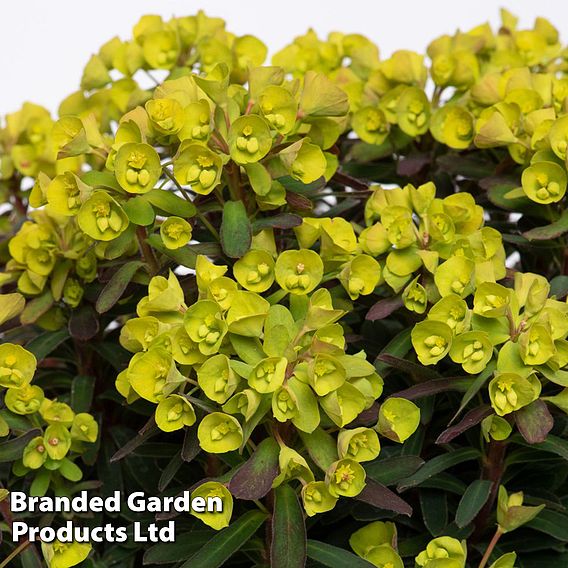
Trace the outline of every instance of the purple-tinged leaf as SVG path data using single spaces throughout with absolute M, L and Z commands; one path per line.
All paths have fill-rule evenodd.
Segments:
M 466 431 L 480 423 L 485 418 L 493 414 L 493 410 L 489 405 L 484 405 L 469 411 L 459 423 L 444 430 L 439 436 L 436 441 L 436 444 L 445 444 L 451 442 L 452 440 Z
M 403 306 L 401 295 L 389 298 L 381 299 L 372 306 L 367 313 L 366 320 L 375 321 L 384 319 Z
M 362 492 L 357 495 L 356 499 L 378 508 L 402 514 L 410 517 L 412 514 L 412 507 L 396 494 L 392 491 L 380 483 L 368 478 L 367 483 Z
M 376 358 L 380 361 L 391 367 L 404 372 L 404 373 L 418 377 L 424 380 L 434 380 L 442 378 L 435 370 L 393 355 L 387 354 L 381 354 Z
M 516 424 L 525 441 L 531 444 L 537 444 L 545 441 L 554 424 L 554 420 L 547 407 L 546 403 L 541 400 L 537 400 L 527 406 L 522 408 L 514 413 Z
M 98 333 L 100 326 L 98 316 L 91 304 L 84 304 L 72 312 L 68 325 L 69 334 L 75 339 L 82 341 L 87 341 L 93 338 Z
M 399 398 L 404 398 L 410 400 L 414 400 L 441 393 L 454 391 L 461 392 L 465 392 L 471 383 L 471 379 L 467 377 L 463 378 L 457 377 L 455 378 L 444 378 L 432 380 L 411 387 L 402 391 L 395 393 L 391 396 Z
M 272 537 L 270 552 L 270 568 L 293 568 L 305 566 L 306 561 L 307 535 L 303 511 L 295 491 L 288 485 L 281 485 L 274 490 L 274 506 L 271 529 Z

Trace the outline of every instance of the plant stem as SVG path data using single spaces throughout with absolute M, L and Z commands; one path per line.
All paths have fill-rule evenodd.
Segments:
M 0 568 L 4 568 L 8 566 L 10 562 L 14 559 L 22 552 L 31 544 L 29 540 L 25 540 L 25 541 L 18 545 L 18 547 L 13 550 L 0 564 Z
M 502 532 L 500 527 L 498 527 L 492 539 L 489 544 L 481 561 L 478 568 L 485 568 L 496 545 L 499 540 L 504 533 Z
M 138 226 L 136 230 L 136 234 L 140 249 L 143 257 L 149 269 L 152 276 L 156 275 L 160 270 L 160 266 L 158 261 L 152 249 L 146 241 L 147 237 L 147 233 L 146 228 L 142 226 Z

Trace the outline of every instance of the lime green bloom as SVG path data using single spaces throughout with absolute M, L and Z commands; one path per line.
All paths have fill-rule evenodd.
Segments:
M 197 512 L 192 509 L 191 514 L 199 519 L 207 525 L 216 530 L 220 530 L 228 526 L 231 519 L 233 508 L 233 499 L 231 494 L 224 484 L 214 481 L 208 481 L 198 486 L 191 494 L 191 499 L 198 497 L 204 498 L 207 506 L 207 499 L 220 498 L 223 504 L 222 511 L 208 512 Z
M 358 389 L 355 385 L 345 381 L 343 385 L 324 396 L 319 401 L 322 408 L 332 421 L 339 427 L 343 427 L 352 422 L 367 407 L 367 400 L 365 394 Z
M 185 219 L 175 216 L 170 216 L 160 226 L 160 235 L 165 246 L 169 249 L 177 249 L 183 247 L 191 240 L 192 232 L 192 227 Z
M 61 424 L 51 424 L 46 429 L 44 435 L 44 444 L 46 452 L 49 458 L 57 461 L 63 459 L 69 451 L 71 446 L 71 436 L 67 428 Z
M 191 340 L 198 344 L 200 352 L 206 355 L 212 355 L 217 353 L 226 334 L 228 329 L 227 323 L 224 320 L 217 303 L 211 300 L 200 300 L 191 306 L 186 312 L 184 318 L 184 326 Z
M 260 109 L 265 119 L 269 122 L 273 129 L 284 135 L 289 133 L 295 127 L 298 105 L 291 93 L 283 87 L 273 85 L 269 85 L 264 89 L 259 97 L 259 103 Z
M 197 372 L 199 385 L 208 398 L 223 405 L 236 391 L 239 381 L 238 377 L 231 368 L 229 358 L 223 354 L 218 354 L 205 360 Z
M 402 443 L 412 435 L 418 427 L 420 422 L 420 409 L 412 402 L 407 399 L 392 397 L 386 400 L 380 407 L 377 428 L 380 434 L 398 443 Z
M 248 384 L 256 391 L 262 394 L 274 392 L 282 386 L 285 378 L 288 361 L 283 357 L 270 357 L 261 360 L 255 365 L 248 378 Z
M 182 129 L 178 132 L 178 136 L 182 141 L 187 140 L 191 140 L 204 143 L 208 140 L 211 133 L 211 111 L 207 100 L 202 99 L 197 102 L 191 103 L 184 108 L 184 123 Z
M 206 195 L 210 193 L 220 184 L 223 167 L 223 162 L 221 157 L 202 144 L 191 142 L 187 143 L 183 142 L 174 158 L 174 174 L 177 180 L 183 185 L 190 185 L 192 190 L 199 194 Z
M 272 139 L 270 131 L 270 123 L 265 119 L 257 115 L 248 115 L 237 118 L 231 125 L 228 136 L 228 141 L 231 157 L 237 164 L 245 164 L 257 162 L 263 158 L 268 153 L 272 146 Z
M 479 374 L 486 366 L 493 355 L 493 347 L 486 332 L 480 331 L 469 331 L 456 336 L 453 341 L 449 353 L 452 360 L 457 363 L 461 364 L 463 368 L 467 373 L 474 374 Z
M 489 568 L 515 568 L 515 564 L 517 559 L 517 555 L 514 551 L 503 555 L 493 563 L 491 565 Z
M 199 425 L 198 430 L 198 437 L 201 448 L 205 451 L 211 453 L 226 453 L 238 449 L 241 445 L 243 441 L 243 433 L 239 422 L 233 416 L 219 412 L 215 412 L 205 416 Z
M 492 407 L 499 416 L 503 416 L 528 405 L 538 398 L 542 389 L 541 384 L 534 374 L 524 377 L 515 373 L 499 373 L 489 384 L 489 391 Z
M 172 350 L 172 355 L 175 361 L 183 365 L 192 365 L 203 362 L 208 357 L 200 352 L 198 344 L 191 339 L 182 324 L 180 325 L 173 334 L 171 350 Z
M 544 504 L 533 507 L 523 505 L 524 497 L 523 492 L 509 494 L 504 486 L 499 487 L 497 506 L 497 522 L 500 529 L 504 534 L 512 531 L 529 522 L 539 514 L 545 506 Z
M 198 288 L 200 292 L 205 293 L 213 281 L 223 276 L 227 271 L 228 267 L 215 265 L 204 256 L 202 255 L 198 255 L 196 261 L 196 275 Z
M 72 439 L 92 443 L 96 442 L 98 435 L 99 428 L 97 423 L 93 416 L 87 413 L 79 413 L 75 415 L 70 431 Z
M 115 239 L 123 233 L 127 228 L 129 224 L 128 217 L 121 207 L 109 194 L 104 191 L 95 191 L 83 204 L 78 212 L 77 219 L 80 229 L 86 234 L 95 240 L 104 241 L 109 241 Z
M 543 364 L 550 360 L 554 355 L 556 351 L 555 345 L 549 329 L 547 326 L 540 324 L 533 324 L 526 332 L 521 334 L 519 341 L 521 348 L 520 354 L 525 364 L 530 366 Z
M 512 425 L 505 419 L 496 415 L 490 415 L 483 420 L 481 424 L 482 433 L 486 441 L 488 442 L 492 439 L 499 441 L 506 440 L 512 432 Z
M 88 283 L 94 281 L 97 275 L 97 258 L 95 252 L 91 250 L 89 250 L 75 262 L 75 271 L 77 275 L 84 281 Z
M 380 443 L 376 432 L 370 428 L 361 427 L 350 430 L 341 430 L 338 435 L 338 440 L 337 444 L 339 457 L 352 459 L 358 462 L 370 461 L 378 457 L 380 450 Z
M 469 329 L 471 317 L 471 313 L 465 301 L 455 294 L 448 294 L 437 302 L 428 313 L 428 319 L 445 323 L 456 334 L 463 333 Z
M 91 543 L 80 543 L 78 542 L 64 543 L 57 540 L 52 543 L 41 542 L 41 546 L 43 555 L 50 568 L 69 568 L 83 562 L 88 556 L 92 548 Z
M 436 363 L 445 357 L 450 350 L 452 339 L 452 329 L 446 324 L 440 321 L 434 321 L 429 320 L 418 323 L 414 326 L 411 333 L 411 337 L 413 346 L 421 363 L 425 365 L 431 365 Z
M 181 130 L 184 125 L 185 117 L 184 110 L 180 102 L 172 98 L 160 98 L 150 100 L 144 105 L 152 125 L 157 132 L 166 135 L 171 135 L 176 134 Z
M 429 124 L 430 114 L 430 107 L 428 99 L 423 90 L 416 87 L 408 87 L 402 93 L 398 101 L 396 109 L 397 122 L 402 131 L 410 136 L 416 137 L 427 132 Z
M 429 542 L 425 550 L 420 553 L 415 559 L 416 565 L 422 568 L 465 568 L 467 553 L 467 549 L 465 541 L 460 541 L 451 537 L 442 536 L 434 539 Z
M 280 471 L 278 476 L 274 480 L 272 487 L 276 487 L 287 481 L 294 479 L 299 479 L 309 483 L 314 481 L 314 476 L 307 462 L 299 453 L 285 445 L 281 445 L 279 456 L 279 467 Z
M 61 424 L 67 427 L 72 425 L 75 415 L 70 406 L 65 403 L 61 402 L 44 399 L 42 402 L 40 409 L 40 416 L 49 424 Z
M 8 388 L 20 388 L 30 383 L 36 370 L 37 365 L 37 361 L 34 355 L 19 345 L 8 343 L 0 344 L 0 386 Z
M 469 295 L 473 289 L 473 281 L 475 265 L 473 261 L 462 256 L 453 256 L 438 267 L 434 275 L 435 283 L 441 296 L 444 297 L 450 294 L 456 294 L 463 298 Z
M 280 422 L 285 422 L 294 418 L 297 416 L 299 411 L 295 395 L 288 385 L 285 385 L 278 388 L 274 393 L 272 397 L 272 410 L 274 418 Z
M 410 311 L 420 314 L 424 313 L 426 310 L 428 300 L 426 290 L 418 281 L 420 277 L 416 277 L 411 283 L 407 285 L 402 294 L 402 299 L 405 307 Z
M 305 184 L 311 183 L 324 176 L 327 168 L 327 161 L 323 152 L 319 146 L 307 142 L 307 139 L 303 139 L 282 150 L 279 155 L 283 163 L 290 173 L 291 177 L 300 181 Z
M 234 275 L 239 284 L 244 288 L 252 292 L 260 293 L 269 289 L 274 281 L 274 268 L 275 264 L 271 255 L 266 250 L 250 250 L 241 258 L 236 262 L 233 268 Z
M 138 394 L 143 398 L 151 402 L 157 403 L 165 396 L 174 390 L 184 379 L 177 370 L 171 353 L 161 347 L 154 347 L 148 351 L 135 354 L 129 363 L 128 372 L 128 379 L 132 388 Z
M 324 353 L 318 353 L 310 362 L 308 366 L 308 377 L 310 384 L 318 396 L 324 396 L 337 389 L 345 383 L 347 374 L 345 368 L 338 359 L 331 355 Z
M 114 165 L 115 175 L 121 187 L 130 193 L 139 194 L 146 193 L 151 190 L 159 179 L 162 172 L 159 155 L 154 148 L 147 144 L 141 143 L 126 143 L 119 148 L 115 159 Z
M 390 125 L 384 113 L 380 108 L 370 107 L 365 107 L 354 113 L 352 120 L 352 125 L 353 129 L 360 139 L 370 144 L 380 145 L 387 139 L 390 129 Z
M 234 280 L 223 276 L 212 281 L 206 291 L 207 299 L 213 300 L 225 311 L 229 309 L 233 303 L 235 296 L 238 291 L 238 285 Z
M 339 274 L 339 279 L 351 299 L 356 300 L 361 295 L 368 295 L 372 293 L 379 282 L 381 278 L 381 268 L 379 264 L 373 257 L 363 254 L 355 256 L 349 263 L 347 263 Z
M 390 249 L 392 245 L 388 237 L 388 234 L 384 226 L 380 223 L 376 223 L 364 229 L 359 236 L 359 244 L 363 252 L 372 256 L 378 256 L 385 253 Z
M 399 554 L 395 551 L 393 547 L 387 544 L 373 547 L 364 558 L 373 565 L 379 568 L 404 568 L 404 564 Z
M 309 517 L 332 510 L 337 503 L 338 497 L 332 495 L 324 481 L 311 481 L 302 487 L 301 494 L 304 510 Z
M 304 324 L 309 329 L 323 330 L 324 326 L 329 326 L 341 318 L 345 313 L 345 311 L 333 308 L 332 298 L 330 292 L 324 288 L 320 288 L 314 292 L 310 298 Z M 344 340 L 341 346 L 343 349 Z
M 72 278 L 68 278 L 65 283 L 63 290 L 63 298 L 64 302 L 72 308 L 76 308 L 81 302 L 83 296 L 84 290 L 83 286 L 76 279 Z
M 148 286 L 148 295 L 140 300 L 137 306 L 137 313 L 140 317 L 153 316 L 164 323 L 179 323 L 186 308 L 184 301 L 184 293 L 174 272 L 170 271 L 167 279 L 162 276 L 157 276 L 152 278 Z
M 411 211 L 405 207 L 395 205 L 384 208 L 381 213 L 381 221 L 387 232 L 387 236 L 392 245 L 399 249 L 403 249 L 415 243 L 417 239 Z
M 351 459 L 342 459 L 333 463 L 326 472 L 326 483 L 331 495 L 337 497 L 355 497 L 362 491 L 365 486 L 366 474 L 364 469 L 358 462 Z
M 157 425 L 162 431 L 169 432 L 175 431 L 187 426 L 192 426 L 196 420 L 195 412 L 192 405 L 184 396 L 180 395 L 172 394 L 161 400 L 158 404 L 155 411 L 155 420 Z
M 134 318 L 127 321 L 121 329 L 120 336 L 120 345 L 132 353 L 148 350 L 149 346 L 164 329 L 164 325 L 156 317 L 150 316 Z
M 232 414 L 236 414 L 240 413 L 245 419 L 245 421 L 249 421 L 252 417 L 258 408 L 263 397 L 259 393 L 252 389 L 244 389 L 237 393 L 228 400 L 222 407 L 223 411 Z
M 332 260 L 344 258 L 345 256 L 354 254 L 357 250 L 357 238 L 352 224 L 348 220 L 339 217 L 333 218 L 325 218 L 317 221 L 320 230 L 321 244 L 321 248 L 320 253 L 323 258 Z
M 25 415 L 32 414 L 39 411 L 41 404 L 44 399 L 44 392 L 39 386 L 27 384 L 19 388 L 10 388 L 6 391 L 4 401 L 8 409 L 16 414 Z
M 432 117 L 430 127 L 432 134 L 436 140 L 454 149 L 466 149 L 473 142 L 474 134 L 474 118 L 469 111 L 462 107 L 454 105 L 448 105 L 442 107 L 435 111 Z
M 284 251 L 279 255 L 275 265 L 275 277 L 277 282 L 282 289 L 292 294 L 301 295 L 307 294 L 316 288 L 323 276 L 323 262 L 320 256 L 316 252 L 306 249 Z
M 32 469 L 39 469 L 45 462 L 48 456 L 46 450 L 44 438 L 40 436 L 32 439 L 24 449 L 22 460 L 25 467 Z
M 252 292 L 239 290 L 234 294 L 231 305 L 226 315 L 226 320 L 229 332 L 248 337 L 258 337 L 261 335 L 265 320 L 270 306 L 269 302 L 256 293 Z
M 149 34 L 144 37 L 143 44 L 143 56 L 152 69 L 170 69 L 174 67 L 177 61 L 179 55 L 180 49 L 177 33 L 174 31 L 159 30 Z
M 455 226 L 450 216 L 444 213 L 433 213 L 428 217 L 429 223 L 428 225 L 430 238 L 437 243 L 449 244 L 453 242 L 455 237 Z
M 563 116 L 558 118 L 551 127 L 548 133 L 548 137 L 550 141 L 551 147 L 554 152 L 561 160 L 565 161 L 566 159 L 568 147 L 568 115 Z
M 538 203 L 543 204 L 555 203 L 561 200 L 564 196 L 566 192 L 568 180 L 565 169 L 554 162 L 542 161 L 534 163 L 523 171 L 522 176 L 522 187 L 526 195 L 532 200 Z
M 474 303 L 473 312 L 487 318 L 496 318 L 504 316 L 511 305 L 512 295 L 512 291 L 499 284 L 490 282 L 485 282 L 478 286 L 474 296 Z
M 397 541 L 397 532 L 395 524 L 391 522 L 376 521 L 362 527 L 353 533 L 349 539 L 349 543 L 354 552 L 361 557 L 366 558 L 368 553 L 377 546 L 390 545 L 394 545 Z
M 91 191 L 91 188 L 85 184 L 72 172 L 66 172 L 53 178 L 47 187 L 46 195 L 50 210 L 59 215 L 68 216 L 75 216 L 78 212 L 81 206 L 83 200 L 87 198 Z

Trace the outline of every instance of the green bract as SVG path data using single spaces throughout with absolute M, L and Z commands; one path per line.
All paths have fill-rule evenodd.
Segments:
M 186 220 L 179 217 L 172 216 L 167 218 L 160 226 L 160 234 L 163 242 L 168 249 L 177 249 L 186 245 L 190 241 L 192 233 L 192 229 L 190 224 Z
M 275 267 L 275 278 L 281 288 L 292 294 L 303 295 L 312 291 L 321 281 L 323 274 L 323 263 L 320 257 L 314 251 L 304 249 L 296 251 L 286 251 L 279 255 Z
M 8 388 L 20 388 L 30 383 L 36 370 L 37 361 L 34 355 L 20 346 L 8 343 L 0 344 L 0 386 Z
M 95 240 L 104 241 L 109 241 L 117 238 L 128 228 L 129 221 L 127 216 L 119 204 L 107 193 L 103 191 L 96 191 L 82 205 L 78 213 L 77 218 L 79 226 L 83 232 Z
M 199 425 L 198 432 L 199 444 L 204 451 L 211 453 L 225 453 L 239 448 L 243 440 L 243 435 L 241 427 L 238 421 L 232 416 L 219 412 L 215 412 L 205 416 Z
M 161 171 L 160 159 L 156 151 L 150 146 L 146 144 L 130 143 L 126 143 L 120 147 L 114 161 L 114 169 L 117 180 L 121 187 L 130 193 L 140 194 L 146 193 L 152 189 L 160 177 Z
M 380 434 L 396 442 L 402 443 L 413 434 L 419 426 L 420 418 L 420 411 L 418 407 L 410 401 L 403 398 L 390 397 L 379 407 L 379 418 L 377 428 Z
M 272 139 L 270 131 L 270 123 L 262 117 L 254 115 L 240 117 L 232 123 L 228 135 L 228 141 L 231 157 L 237 164 L 245 164 L 257 162 L 266 156 L 272 145 Z

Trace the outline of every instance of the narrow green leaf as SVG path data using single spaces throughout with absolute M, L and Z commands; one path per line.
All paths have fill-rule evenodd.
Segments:
M 568 460 L 568 441 L 565 440 L 553 435 L 548 435 L 546 440 L 540 443 L 534 444 L 530 444 L 524 440 L 519 434 L 511 436 L 510 440 L 519 444 L 544 451 L 556 454 L 566 460 Z
M 531 241 L 536 240 L 548 240 L 557 238 L 568 232 L 568 209 L 565 209 L 558 220 L 550 224 L 532 229 L 523 233 L 524 237 Z
M 12 462 L 21 458 L 23 454 L 24 449 L 30 440 L 42 434 L 41 430 L 37 429 L 33 429 L 17 437 L 4 442 L 0 443 L 0 463 Z
M 380 353 L 379 356 L 387 354 L 397 357 L 403 357 L 407 354 L 411 347 L 411 328 L 406 328 L 394 337 L 385 347 Z M 380 375 L 384 375 L 389 369 L 389 365 L 382 362 L 377 358 L 374 363 L 376 370 Z
M 83 375 L 78 375 L 73 380 L 71 391 L 71 408 L 77 413 L 88 412 L 91 406 L 95 383 L 95 377 Z
M 528 527 L 551 536 L 560 541 L 564 542 L 568 542 L 568 515 L 549 509 L 545 508 L 532 520 L 526 525 Z
M 456 524 L 459 528 L 463 528 L 473 521 L 486 502 L 491 492 L 492 482 L 488 480 L 476 480 L 469 485 L 462 497 L 458 505 L 455 520 Z
M 431 536 L 436 537 L 440 536 L 444 531 L 448 523 L 448 507 L 447 494 L 441 490 L 421 489 L 419 495 L 419 499 L 424 523 Z
M 148 236 L 147 241 L 153 248 L 178 263 L 188 268 L 195 268 L 197 254 L 191 249 L 189 245 L 176 249 L 169 249 L 165 247 L 159 235 L 157 234 L 152 234 Z
M 156 424 L 153 415 L 150 419 L 135 437 L 120 447 L 120 448 L 110 459 L 110 463 L 116 462 L 122 459 L 132 452 L 150 438 L 160 432 L 160 431 Z
M 446 429 L 440 434 L 436 440 L 435 444 L 446 444 L 452 441 L 452 440 L 466 431 L 480 423 L 486 417 L 494 413 L 493 409 L 488 405 L 483 405 L 469 411 L 459 423 Z
M 211 538 L 214 530 L 204 529 L 200 529 L 177 535 L 175 543 L 160 543 L 153 546 L 146 551 L 143 558 L 143 565 L 164 564 L 168 564 L 185 561 L 190 556 L 194 554 L 206 544 Z
M 367 479 L 366 486 L 355 498 L 373 506 L 384 510 L 391 511 L 408 516 L 412 516 L 412 507 L 392 491 L 381 484 L 371 479 Z
M 325 472 L 333 462 L 338 460 L 337 446 L 335 439 L 321 428 L 318 427 L 314 432 L 310 433 L 299 432 L 301 438 L 308 451 L 311 458 L 320 469 Z
M 23 325 L 27 325 L 35 323 L 39 317 L 43 315 L 53 306 L 54 300 L 51 291 L 47 290 L 44 293 L 28 302 L 25 307 L 20 316 L 20 320 Z
M 416 473 L 400 482 L 398 486 L 399 491 L 420 485 L 424 481 L 452 467 L 464 462 L 474 460 L 479 458 L 480 454 L 479 450 L 472 448 L 465 448 L 454 451 L 438 456 L 425 463 Z
M 266 519 L 266 514 L 259 511 L 249 511 L 242 516 L 228 527 L 223 529 L 212 538 L 190 558 L 179 568 L 217 568 L 221 566 L 253 536 Z
M 154 209 L 148 200 L 143 199 L 143 196 L 137 196 L 126 201 L 123 206 L 123 209 L 132 223 L 142 226 L 149 226 L 154 222 L 155 216 Z
M 249 249 L 251 244 L 252 234 L 252 229 L 243 201 L 229 201 L 224 204 L 223 216 L 220 233 L 222 247 L 226 255 L 232 258 L 241 258 Z
M 48 331 L 41 334 L 32 339 L 31 341 L 26 344 L 26 349 L 34 354 L 39 362 L 53 351 L 70 336 L 67 329 L 62 329 L 57 331 Z
M 295 568 L 304 566 L 306 562 L 307 537 L 303 511 L 295 491 L 288 485 L 281 485 L 274 490 L 274 509 L 272 519 L 272 539 L 270 553 L 270 568 Z
M 279 444 L 272 438 L 265 438 L 258 446 L 252 455 L 245 464 L 238 469 L 229 482 L 228 488 L 233 496 L 239 499 L 252 500 L 260 499 L 266 495 L 270 490 L 273 482 L 279 472 L 279 464 L 278 460 L 279 452 Z
M 195 216 L 196 212 L 196 208 L 192 203 L 170 191 L 166 190 L 154 189 L 139 197 L 165 213 L 185 218 L 189 218 Z
M 368 477 L 386 486 L 395 484 L 401 480 L 414 474 L 425 462 L 420 457 L 409 455 L 407 456 L 395 456 L 386 458 L 380 457 L 376 460 L 365 464 L 365 469 Z
M 144 264 L 142 261 L 131 261 L 121 266 L 113 275 L 101 292 L 96 302 L 96 309 L 98 313 L 104 313 L 111 309 L 120 299 L 126 288 L 136 273 Z
M 312 540 L 307 540 L 307 555 L 308 557 L 329 568 L 373 568 L 373 564 L 362 558 L 346 550 L 323 542 Z
M 181 450 L 175 454 L 170 461 L 165 467 L 162 472 L 158 485 L 158 489 L 161 493 L 166 489 L 177 473 L 183 464 L 182 454 Z
M 256 234 L 262 230 L 268 228 L 288 229 L 296 227 L 302 224 L 302 218 L 298 215 L 290 213 L 285 213 L 269 217 L 257 218 L 252 224 L 253 233 Z

